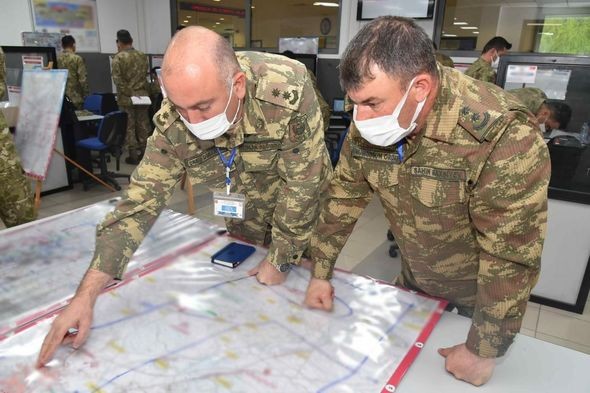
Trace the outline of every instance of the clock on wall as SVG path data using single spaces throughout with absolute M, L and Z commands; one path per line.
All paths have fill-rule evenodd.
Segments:
M 320 31 L 322 35 L 328 35 L 331 29 L 331 22 L 329 18 L 326 17 L 322 19 L 320 23 Z

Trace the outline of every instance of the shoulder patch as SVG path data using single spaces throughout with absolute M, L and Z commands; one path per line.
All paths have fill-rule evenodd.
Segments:
M 300 106 L 307 70 L 303 64 L 283 56 L 271 54 L 254 52 L 240 52 L 238 59 L 245 72 L 256 82 L 255 98 L 264 101 L 293 110 L 297 110 Z
M 481 142 L 485 139 L 488 132 L 493 121 L 495 121 L 496 117 L 492 118 L 491 114 L 485 110 L 480 110 L 483 108 L 474 108 L 471 106 L 464 106 L 460 108 L 459 113 L 458 123 Z
M 179 115 L 174 106 L 167 98 L 164 98 L 159 111 L 155 114 L 153 119 L 155 125 L 161 132 L 165 132 L 179 117 Z

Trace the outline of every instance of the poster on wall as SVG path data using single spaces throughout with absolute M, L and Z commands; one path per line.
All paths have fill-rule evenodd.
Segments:
M 82 52 L 100 52 L 98 31 L 96 1 L 92 0 L 31 0 L 33 14 L 34 28 L 37 32 L 66 34 L 71 35 L 75 38 L 77 51 Z

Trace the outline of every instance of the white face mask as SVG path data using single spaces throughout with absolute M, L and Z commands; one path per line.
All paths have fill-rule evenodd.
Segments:
M 407 128 L 401 127 L 398 120 L 399 115 L 406 101 L 409 92 L 415 79 L 415 77 L 410 83 L 408 88 L 404 95 L 396 107 L 391 115 L 387 115 L 365 120 L 357 120 L 357 105 L 354 106 L 353 116 L 354 122 L 362 137 L 372 144 L 380 146 L 389 146 L 396 143 L 407 136 L 415 129 L 416 125 L 415 121 L 419 115 L 426 101 L 426 98 L 422 101 L 418 103 L 410 124 Z
M 499 65 L 500 57 L 499 55 L 496 55 L 495 59 L 492 60 L 491 65 L 492 68 L 497 69 Z
M 198 138 L 202 140 L 211 140 L 217 138 L 226 133 L 235 121 L 240 110 L 241 100 L 238 101 L 238 107 L 231 123 L 227 118 L 226 112 L 229 106 L 233 92 L 233 84 L 232 84 L 228 101 L 223 112 L 213 117 L 198 123 L 191 123 L 181 115 L 179 116 L 191 133 L 192 133 Z

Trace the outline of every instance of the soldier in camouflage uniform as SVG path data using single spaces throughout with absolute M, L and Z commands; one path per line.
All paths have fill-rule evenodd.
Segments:
M 507 40 L 502 37 L 493 37 L 483 48 L 482 54 L 465 72 L 465 74 L 475 79 L 495 84 L 496 82 L 496 69 L 498 65 L 500 57 L 507 53 L 512 46 Z
M 130 186 L 117 208 L 98 226 L 95 254 L 89 269 L 69 307 L 57 318 L 42 348 L 38 363 L 44 365 L 71 326 L 85 326 L 74 345 L 80 345 L 87 335 L 94 302 L 100 291 L 112 277 L 121 278 L 128 261 L 164 207 L 185 172 L 193 184 L 205 184 L 214 189 L 225 188 L 226 161 L 235 150 L 235 160 L 230 166 L 231 192 L 246 195 L 245 219 L 226 219 L 229 232 L 254 243 L 269 246 L 268 255 L 251 274 L 256 274 L 259 281 L 266 284 L 278 284 L 284 280 L 289 266 L 299 263 L 319 214 L 320 192 L 326 189 L 331 177 L 331 164 L 323 139 L 321 114 L 312 83 L 303 65 L 283 56 L 254 52 L 240 52 L 236 55 L 224 38 L 209 30 L 198 27 L 188 27 L 175 35 L 166 52 L 162 72 L 163 91 L 167 96 L 155 117 L 156 129 L 149 139 L 145 157 L 133 173 Z M 227 123 L 228 131 L 219 135 L 202 135 L 204 121 L 217 120 L 221 114 Z
M 571 118 L 571 109 L 567 103 L 554 100 L 548 100 L 546 94 L 540 89 L 532 87 L 509 90 L 509 92 L 518 99 L 535 115 L 540 128 L 543 133 L 555 130 L 565 130 Z
M 117 35 L 117 46 L 119 51 L 112 60 L 112 77 L 117 89 L 117 101 L 121 110 L 126 112 L 128 116 L 127 131 L 125 146 L 129 153 L 126 162 L 133 165 L 137 164 L 143 155 L 145 150 L 150 128 L 147 105 L 132 105 L 131 96 L 148 96 L 148 57 L 143 53 L 133 48 L 133 40 L 127 30 L 118 30 Z
M 59 69 L 68 69 L 68 75 L 66 87 L 66 94 L 70 99 L 77 109 L 82 109 L 85 97 L 89 95 L 89 89 L 87 79 L 87 73 L 84 61 L 79 55 L 75 54 L 76 47 L 75 40 L 71 35 L 67 35 L 62 38 L 62 44 L 63 52 L 58 56 L 57 63 Z
M 7 227 L 19 225 L 36 219 L 36 212 L 34 208 L 34 201 L 29 182 L 25 176 L 16 152 L 12 136 L 9 132 L 3 113 L 0 110 L 0 218 Z M 4 96 L 6 87 L 5 80 L 5 66 L 4 53 L 0 47 L 0 98 Z
M 513 95 L 525 105 L 532 113 L 536 115 L 541 108 L 547 97 L 546 95 L 541 89 L 529 87 L 527 88 L 522 88 L 510 90 L 508 91 Z
M 434 296 L 444 298 L 473 319 L 465 344 L 439 350 L 446 359 L 446 369 L 458 378 L 479 385 L 489 380 L 494 367 L 494 358 L 504 355 L 520 328 L 531 289 L 538 279 L 547 215 L 547 190 L 550 173 L 548 150 L 530 113 L 524 106 L 498 87 L 466 77 L 456 70 L 437 65 L 426 35 L 413 21 L 403 18 L 386 17 L 376 19 L 365 26 L 350 43 L 341 61 L 340 78 L 344 89 L 356 105 L 354 122 L 351 126 L 311 243 L 313 274 L 306 297 L 308 306 L 331 309 L 333 290 L 329 282 L 336 259 L 358 219 L 374 194 L 378 195 L 401 252 L 402 270 L 396 284 Z M 392 113 L 400 105 L 399 123 L 382 116 Z

